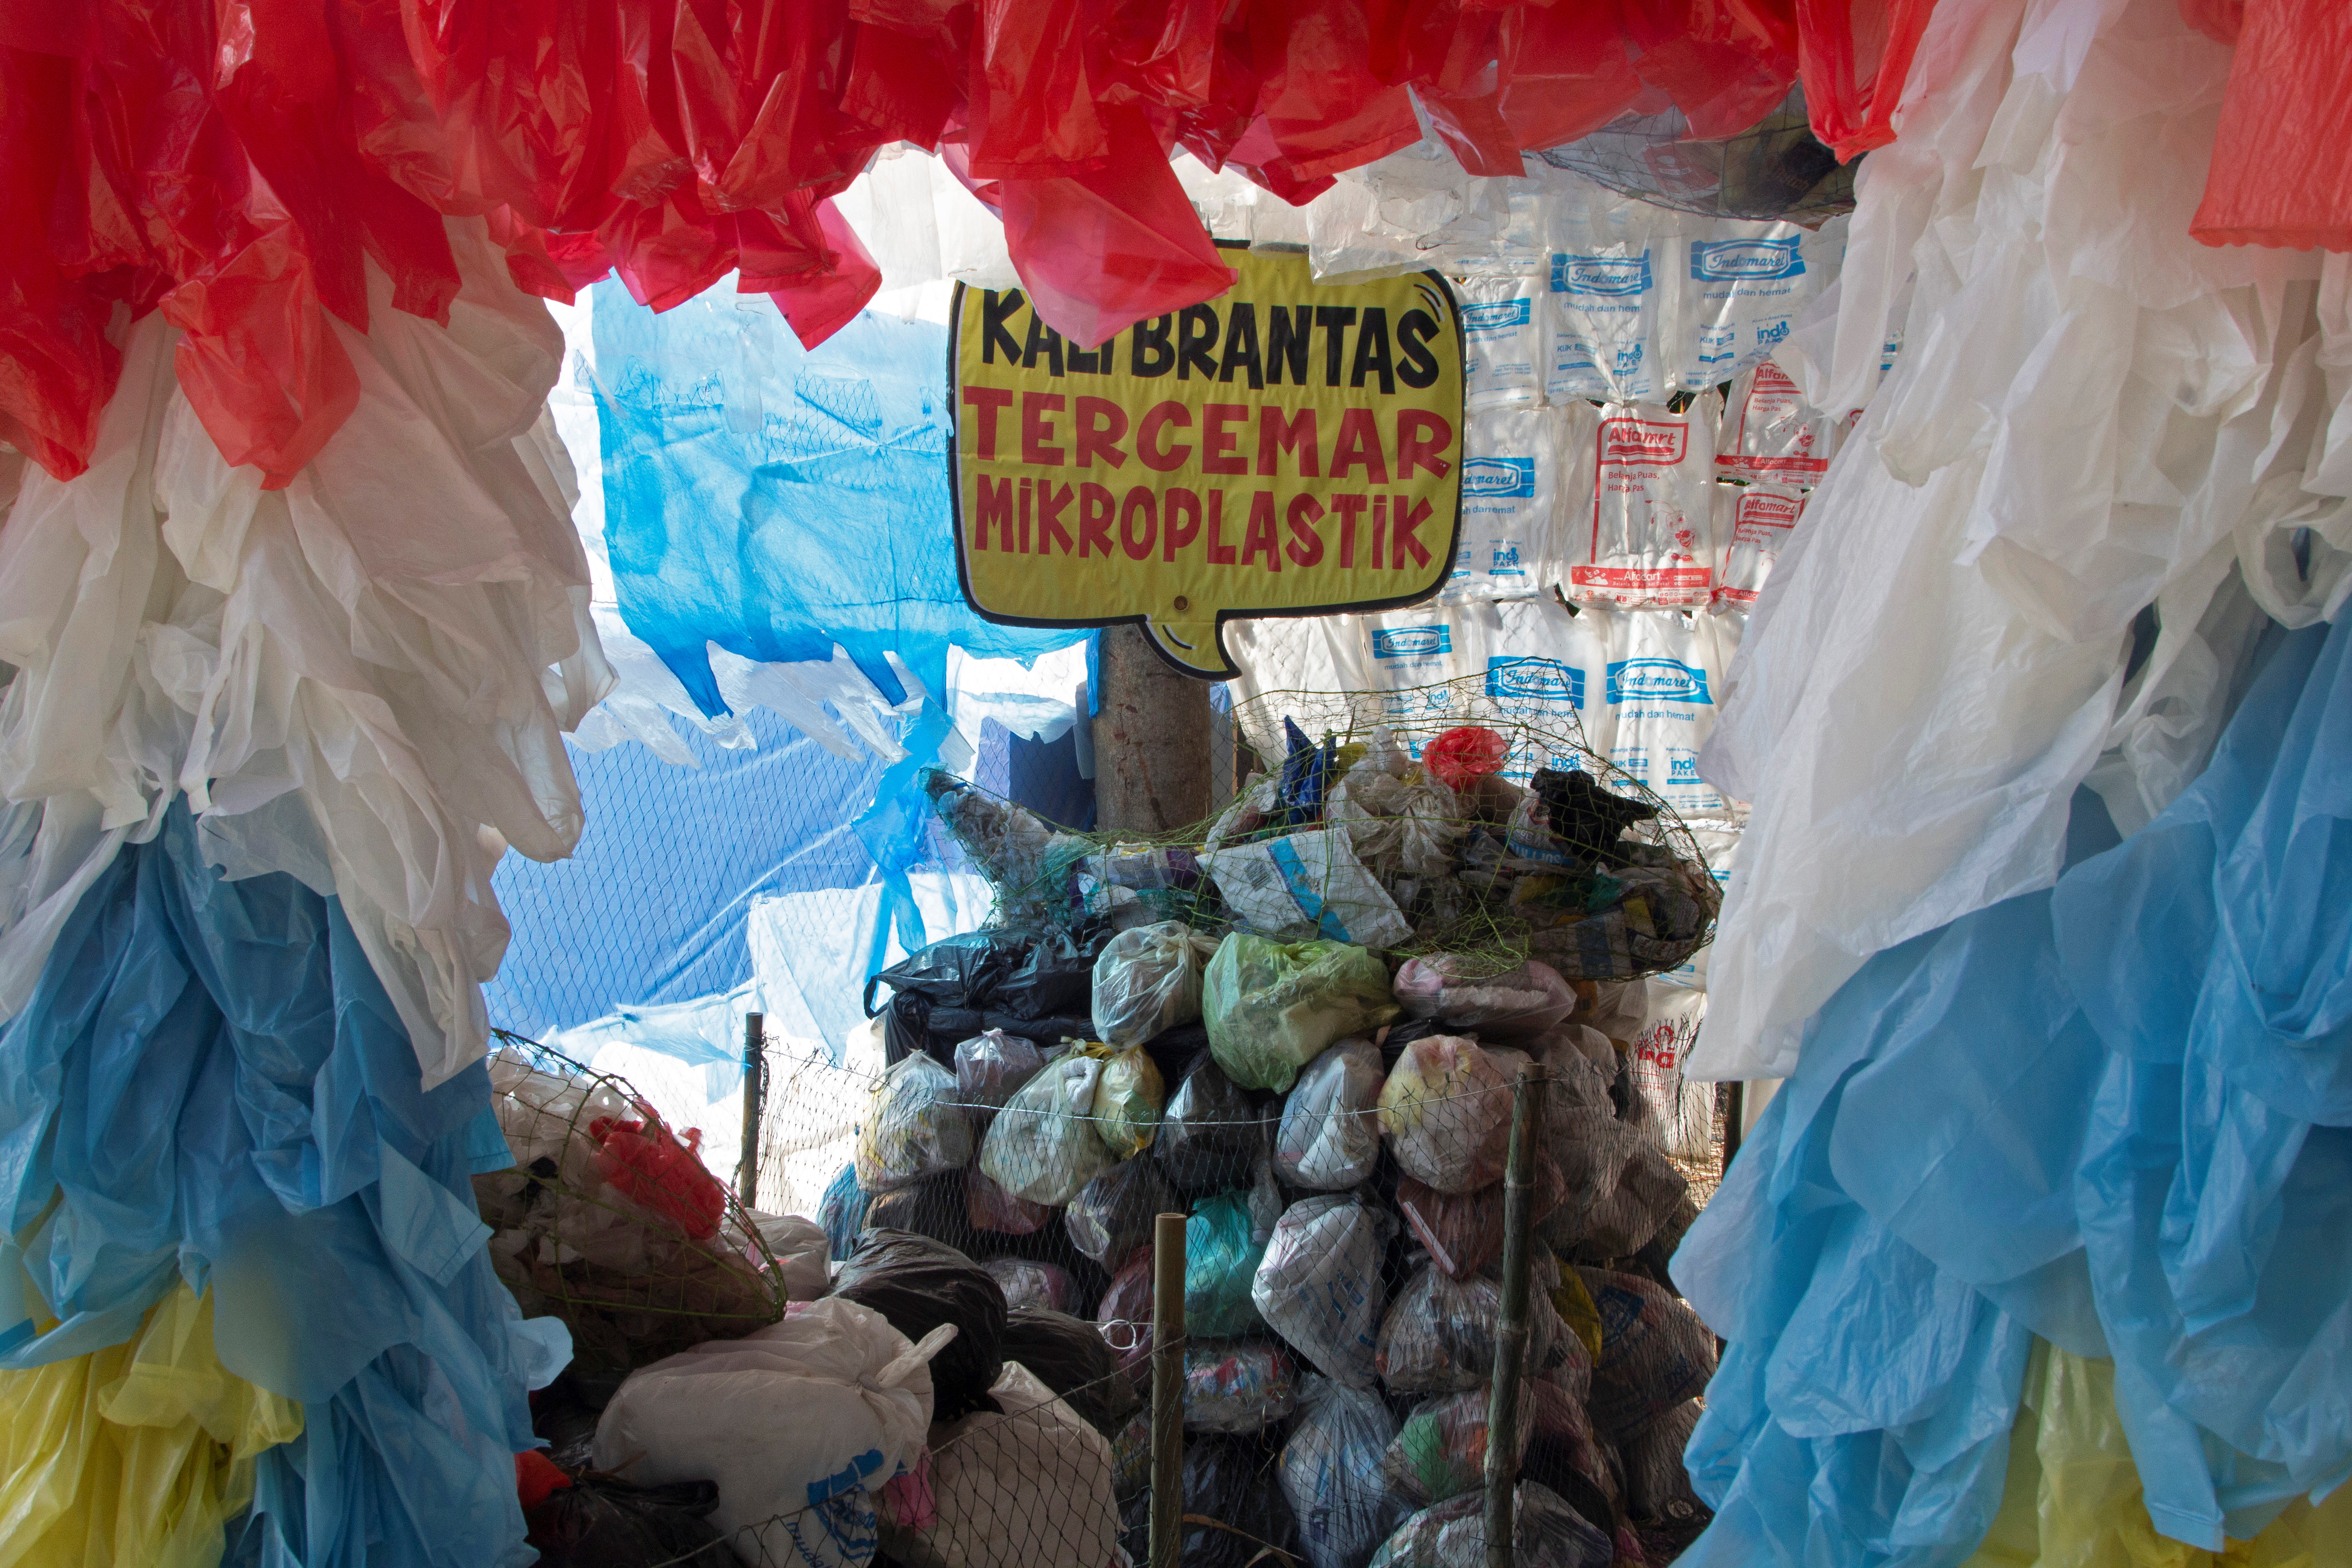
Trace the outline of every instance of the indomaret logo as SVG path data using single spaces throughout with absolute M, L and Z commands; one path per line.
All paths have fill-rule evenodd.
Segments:
M 1464 499 L 1531 497 L 1535 494 L 1535 464 L 1533 458 L 1494 457 L 1471 457 L 1463 458 L 1461 473 Z
M 1711 705 L 1706 671 L 1664 657 L 1647 657 L 1609 663 L 1606 669 L 1606 700 L 1612 704 L 1633 700 L 1667 700 Z
M 1487 697 L 1495 700 L 1583 709 L 1586 675 L 1581 668 L 1546 658 L 1490 657 L 1486 682 Z
M 1474 338 L 1509 333 L 1531 323 L 1532 301 L 1525 297 L 1509 300 L 1462 305 L 1460 313 L 1465 333 Z
M 1388 660 L 1425 658 L 1448 654 L 1452 651 L 1451 627 L 1442 623 L 1420 626 L 1374 630 L 1371 635 L 1372 651 L 1374 658 Z
M 1581 256 L 1557 254 L 1552 257 L 1550 285 L 1553 291 L 1590 295 L 1625 296 L 1641 294 L 1652 286 L 1650 254 L 1646 249 L 1637 257 Z
M 1690 277 L 1701 280 L 1739 281 L 1791 279 L 1803 275 L 1804 266 L 1799 252 L 1800 240 L 1793 237 L 1783 240 L 1756 238 L 1691 244 Z
M 1629 417 L 1604 419 L 1601 431 L 1601 461 L 1665 466 L 1682 462 L 1687 450 L 1688 429 L 1685 424 L 1648 421 Z

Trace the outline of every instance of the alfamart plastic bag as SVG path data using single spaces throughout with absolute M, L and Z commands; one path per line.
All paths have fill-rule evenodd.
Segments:
M 1264 1321 L 1328 1376 L 1352 1388 L 1372 1387 L 1385 1297 L 1381 1269 L 1394 1226 L 1393 1217 L 1349 1194 L 1306 1198 L 1286 1209 L 1274 1227 L 1253 1283 L 1252 1298 Z
M 1076 1053 L 1053 1061 L 1013 1095 L 990 1129 L 981 1149 L 979 1168 L 1009 1194 L 1050 1207 L 1064 1206 L 1114 1159 L 1092 1121 L 1094 1100 L 1104 1065 L 1094 1058 Z
M 1515 1492 L 1512 1544 L 1515 1563 L 1525 1568 L 1608 1568 L 1617 1558 L 1612 1540 L 1549 1489 L 1534 1481 L 1521 1481 Z M 1485 1568 L 1486 1562 L 1483 1492 L 1473 1491 L 1414 1513 L 1373 1555 L 1369 1568 Z
M 1390 947 L 1409 940 L 1412 929 L 1388 892 L 1356 857 L 1346 828 L 1325 828 L 1203 851 L 1199 858 L 1241 921 L 1256 931 L 1295 942 L 1318 935 L 1333 942 Z
M 1296 1407 L 1298 1372 L 1291 1352 L 1281 1344 L 1261 1340 L 1217 1342 L 1193 1342 L 1185 1348 L 1184 1424 L 1187 1428 L 1239 1435 L 1257 1432 L 1287 1418 Z
M 1369 949 L 1339 942 L 1280 942 L 1236 931 L 1227 935 L 1210 962 L 1204 989 L 1204 1015 L 1215 1059 L 1236 1084 L 1246 1089 L 1289 1090 L 1298 1071 L 1336 1038 L 1383 1026 L 1397 1015 L 1385 966 Z
M 715 1479 L 721 1496 L 711 1521 L 725 1536 L 783 1515 L 799 1515 L 806 1529 L 783 1526 L 807 1563 L 835 1568 L 861 1568 L 870 1555 L 850 1552 L 809 1509 L 863 1493 L 853 1504 L 872 1529 L 871 1493 L 917 1458 L 933 1412 L 929 1363 L 956 1333 L 944 1324 L 913 1345 L 877 1311 L 837 1297 L 793 1306 L 789 1316 L 738 1340 L 709 1342 L 631 1373 L 607 1405 L 598 1423 L 593 1457 L 598 1469 L 625 1470 L 639 1484 Z
M 1524 1040 L 1546 1030 L 1570 1016 L 1577 1003 L 1574 991 L 1551 966 L 1532 959 L 1501 973 L 1484 973 L 1477 959 L 1461 954 L 1437 953 L 1409 959 L 1394 977 L 1394 996 L 1410 1017 L 1432 1019 L 1456 1029 L 1474 1032 L 1485 1043 Z
M 1837 421 L 1804 405 L 1799 387 L 1780 367 L 1768 359 L 1736 379 L 1723 410 L 1723 421 L 1716 445 L 1716 470 L 1723 478 L 1805 487 L 1818 483 L 1833 454 Z
M 1179 921 L 1139 926 L 1116 934 L 1097 958 L 1093 975 L 1092 1013 L 1097 1037 L 1115 1048 L 1142 1045 L 1168 1028 L 1200 1018 L 1202 970 L 1215 944 Z
M 1380 1098 L 1380 1123 L 1399 1165 L 1409 1174 L 1443 1193 L 1470 1193 L 1501 1179 L 1508 1152 L 1513 1084 L 1495 1058 L 1473 1041 L 1451 1036 L 1431 1036 L 1409 1044 L 1388 1077 Z
M 1280 1485 L 1298 1522 L 1299 1548 L 1312 1568 L 1360 1568 L 1375 1547 L 1400 1523 L 1411 1506 L 1389 1493 L 1381 1469 L 1384 1453 L 1398 1431 L 1398 1423 L 1378 1394 L 1350 1389 L 1329 1379 L 1310 1375 L 1302 1380 L 1298 1396 L 1299 1416 L 1284 1447 L 1279 1468 Z
M 1299 1076 L 1285 1101 L 1274 1149 L 1275 1166 L 1285 1180 L 1296 1185 L 1328 1192 L 1354 1187 L 1371 1174 L 1380 1155 L 1380 1131 L 1377 1106 L 1384 1078 L 1380 1050 L 1369 1039 L 1359 1037 L 1338 1041 L 1315 1058 Z
M 1706 606 L 1711 599 L 1716 560 L 1713 442 L 1721 402 L 1708 391 L 1680 415 L 1652 403 L 1612 403 L 1602 410 L 1597 439 L 1597 476 L 1592 501 L 1583 516 L 1569 522 L 1565 542 L 1570 600 L 1630 607 Z
M 1744 610 L 1753 607 L 1780 555 L 1801 518 L 1806 500 L 1801 493 L 1785 485 L 1758 483 L 1743 486 L 1719 485 L 1717 500 L 1717 533 L 1725 553 L 1712 601 L 1719 608 Z
M 904 1058 L 890 1068 L 875 1089 L 856 1147 L 855 1161 L 858 1185 L 870 1194 L 910 1185 L 926 1177 L 969 1166 L 974 1146 L 971 1124 L 961 1106 L 957 1077 L 926 1054 Z

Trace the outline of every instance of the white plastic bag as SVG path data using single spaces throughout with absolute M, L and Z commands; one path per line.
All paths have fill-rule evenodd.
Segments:
M 971 1163 L 973 1142 L 970 1121 L 961 1105 L 957 1077 L 927 1054 L 916 1054 L 893 1064 L 874 1090 L 856 1148 L 855 1163 L 859 1188 L 870 1194 L 912 1185 L 926 1177 L 965 1168 Z
M 1574 458 L 1566 443 L 1570 429 L 1566 410 L 1523 405 L 1474 410 L 1466 419 L 1462 463 L 1462 515 L 1454 566 L 1443 592 L 1451 600 L 1528 595 L 1541 591 L 1559 576 L 1559 521 L 1564 508 L 1562 480 Z
M 1165 1030 L 1200 1018 L 1202 972 L 1215 943 L 1178 921 L 1139 926 L 1118 933 L 1106 944 L 1096 960 L 1092 988 L 1092 1012 L 1097 1038 L 1118 1049 L 1144 1043 Z
M 1392 946 L 1410 939 L 1412 930 L 1391 896 L 1355 856 L 1347 829 L 1326 828 L 1202 852 L 1199 858 L 1228 904 L 1253 931 L 1296 941 L 1315 937 L 1370 947 Z
M 1810 230 L 1795 224 L 1719 220 L 1679 246 L 1679 307 L 1674 313 L 1675 384 L 1682 388 L 1713 387 L 1756 365 L 1790 337 L 1800 313 L 1836 274 L 1843 255 L 1846 221 L 1840 216 Z
M 1613 403 L 1602 409 L 1596 439 L 1596 480 L 1589 512 L 1567 530 L 1568 595 L 1575 600 L 1630 606 L 1704 606 L 1711 596 L 1717 552 L 1714 515 L 1714 437 L 1719 419 L 1720 399 L 1708 391 L 1678 415 L 1655 403 Z
M 1796 384 L 1773 362 L 1767 360 L 1742 373 L 1733 384 L 1725 405 L 1716 447 L 1717 471 L 1722 478 L 1809 487 L 1819 482 L 1833 453 L 1838 422 L 1806 405 Z
M 1715 1086 L 1685 1080 L 1683 1067 L 1697 1039 L 1706 1016 L 1706 993 L 1654 979 L 1646 983 L 1650 1014 L 1629 1060 L 1633 1087 L 1650 1110 L 1642 1125 L 1673 1158 L 1696 1162 L 1710 1158 L 1714 1144 Z
M 1386 1296 L 1380 1274 L 1387 1246 L 1396 1226 L 1392 1216 L 1346 1193 L 1306 1198 L 1284 1210 L 1273 1231 L 1252 1285 L 1252 1298 L 1265 1322 L 1326 1375 L 1350 1387 L 1370 1388 Z
M 1723 545 L 1723 560 L 1713 592 L 1713 603 L 1719 607 L 1744 611 L 1753 606 L 1778 559 L 1801 518 L 1806 500 L 1799 490 L 1778 484 L 1756 483 L 1744 486 L 1719 485 L 1717 495 L 1717 534 Z
M 1405 1173 L 1442 1193 L 1456 1194 L 1474 1192 L 1502 1178 L 1511 1123 L 1512 1079 L 1494 1056 L 1470 1040 L 1443 1035 L 1425 1037 L 1408 1045 L 1385 1082 L 1380 1099 L 1380 1121 L 1392 1154 Z
M 1559 405 L 1576 398 L 1617 401 L 1662 397 L 1670 390 L 1666 356 L 1661 353 L 1663 317 L 1675 300 L 1673 232 L 1684 218 L 1665 209 L 1649 206 L 1565 173 L 1553 176 L 1565 188 L 1551 208 L 1549 288 L 1550 348 L 1545 383 L 1547 400 Z
M 1541 403 L 1547 321 L 1543 307 L 1548 289 L 1544 279 L 1536 276 L 1456 278 L 1452 283 L 1460 306 L 1465 352 L 1466 404 L 1473 411 L 1501 405 Z
M 954 1334 L 946 1325 L 912 1345 L 878 1312 L 841 1298 L 828 1298 L 795 1307 L 788 1317 L 736 1340 L 711 1341 L 630 1373 L 599 1418 L 593 1453 L 594 1465 L 646 1485 L 706 1479 L 717 1482 L 720 1497 L 710 1521 L 724 1536 L 782 1515 L 799 1518 L 768 1529 L 786 1531 L 808 1563 L 833 1568 L 861 1568 L 866 1558 L 847 1552 L 827 1527 L 827 1514 L 847 1508 L 872 1531 L 872 1493 L 919 1456 L 933 1408 L 929 1361 Z
M 1043 1568 L 1044 1564 L 1108 1565 L 1115 1558 L 1118 1523 L 1113 1488 L 1113 1457 L 1108 1441 L 1024 1366 L 1008 1362 L 989 1394 L 999 1409 L 977 1411 L 932 1432 L 930 1482 L 937 1514 L 930 1523 L 918 1526 L 886 1513 L 880 1522 L 881 1546 L 908 1568 Z
M 1054 1060 L 1013 1095 L 991 1127 L 980 1151 L 979 1169 L 1010 1195 L 1049 1207 L 1063 1207 L 1114 1159 L 1092 1121 L 1093 1103 L 1104 1065 L 1099 1059 L 1078 1053 Z
M 1300 1550 L 1312 1568 L 1357 1568 L 1402 1519 L 1410 1505 L 1390 1495 L 1380 1468 L 1384 1452 L 1396 1435 L 1399 1425 L 1380 1395 L 1311 1375 L 1303 1380 L 1299 1398 L 1300 1415 L 1280 1455 L 1279 1480 L 1297 1524 Z
M 1714 729 L 1716 702 L 1727 663 L 1725 626 L 1718 616 L 1651 612 L 1614 616 L 1605 699 L 1612 711 L 1611 761 L 1685 816 L 1716 815 L 1727 809 L 1725 798 L 1699 772 L 1698 754 Z
M 1303 1069 L 1284 1104 L 1274 1152 L 1275 1165 L 1284 1179 L 1298 1186 L 1331 1192 L 1352 1188 L 1369 1177 L 1377 1164 L 1381 1142 L 1377 1104 L 1384 1079 L 1380 1051 L 1368 1038 L 1355 1037 L 1334 1042 Z

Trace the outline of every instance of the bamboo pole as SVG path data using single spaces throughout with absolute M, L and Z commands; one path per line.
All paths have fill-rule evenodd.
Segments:
M 743 1052 L 744 1077 L 741 1145 L 737 1175 L 737 1193 L 741 1206 L 748 1210 L 756 1207 L 758 1168 L 758 1147 L 764 1089 L 763 1015 L 752 1012 L 746 1016 Z
M 1529 1248 L 1532 1222 L 1532 1176 L 1545 1079 L 1538 1065 L 1521 1063 L 1513 1092 L 1513 1120 L 1506 1174 L 1503 1297 L 1489 1406 L 1484 1470 L 1486 1568 L 1512 1568 L 1514 1562 L 1514 1503 L 1519 1457 L 1516 1443 L 1528 1340 Z
M 1182 1534 L 1182 1488 L 1186 1240 L 1186 1215 L 1165 1213 L 1156 1215 L 1153 1309 L 1151 1493 L 1150 1510 L 1150 1568 L 1177 1568 Z

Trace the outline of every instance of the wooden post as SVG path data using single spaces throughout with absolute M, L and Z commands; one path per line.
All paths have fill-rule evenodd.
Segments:
M 1186 1240 L 1186 1215 L 1162 1213 L 1155 1217 L 1153 1310 L 1151 1481 L 1149 1568 L 1177 1568 L 1183 1529 L 1182 1495 Z
M 737 1193 L 741 1206 L 748 1210 L 756 1207 L 758 1170 L 758 1145 L 764 1090 L 763 1015 L 752 1012 L 746 1016 L 743 1058 L 744 1073 L 743 1085 L 742 1140 L 737 1175 Z
M 1506 1173 L 1503 1296 L 1490 1397 L 1484 1472 L 1486 1568 L 1512 1568 L 1514 1562 L 1514 1503 L 1518 1466 L 1516 1437 L 1529 1334 L 1529 1261 L 1535 1144 L 1538 1136 L 1545 1079 L 1538 1064 L 1521 1063 L 1513 1095 L 1513 1121 Z
M 1735 1080 L 1727 1086 L 1728 1089 L 1726 1115 L 1726 1131 L 1722 1152 L 1722 1170 L 1727 1175 L 1743 1140 L 1743 1124 L 1745 1113 L 1745 1084 Z
M 1197 822 L 1210 812 L 1212 738 L 1208 683 L 1179 671 L 1156 654 L 1139 626 L 1114 626 L 1100 632 L 1098 713 L 1092 721 L 1097 831 L 1158 835 Z

